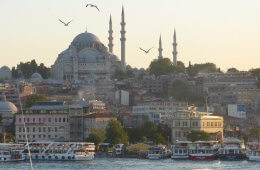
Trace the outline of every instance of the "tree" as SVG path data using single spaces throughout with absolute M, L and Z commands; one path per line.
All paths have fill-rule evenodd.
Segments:
M 88 142 L 92 142 L 96 144 L 94 145 L 96 145 L 104 141 L 106 136 L 105 137 L 105 133 L 103 129 L 99 128 L 93 128 L 91 131 L 91 132 L 87 138 L 86 141 Z
M 239 70 L 235 68 L 230 68 L 226 71 L 229 72 L 233 72 L 234 73 L 239 72 Z
M 167 143 L 165 139 L 162 134 L 158 133 L 157 132 L 154 136 L 154 143 L 157 144 L 166 144 Z
M 153 74 L 157 76 L 161 75 L 165 75 L 170 74 L 174 72 L 173 65 L 169 58 L 159 58 L 161 59 L 156 59 L 151 62 L 149 67 L 150 73 L 151 74 Z
M 260 137 L 260 128 L 256 128 L 258 127 L 254 128 L 251 128 L 250 131 L 250 137 L 257 140 L 259 143 Z
M 158 132 L 157 127 L 158 126 L 154 123 L 149 121 L 145 123 L 144 124 L 141 128 L 142 136 L 145 136 L 149 139 L 147 140 L 154 141 L 155 134 Z
M 106 142 L 108 142 L 112 144 L 116 144 L 120 143 L 127 144 L 128 142 L 128 137 L 121 124 L 116 120 L 111 120 L 108 124 L 106 130 Z
M 46 101 L 47 99 L 45 95 L 41 94 L 35 94 L 27 96 L 26 95 L 25 103 L 25 107 L 28 108 L 32 106 L 37 102 L 42 101 Z
M 2 117 L 1 113 L 0 115 L 0 123 L 1 123 L 3 118 Z
M 217 66 L 213 63 L 205 63 L 203 64 L 198 64 L 190 65 L 187 69 L 187 73 L 191 76 L 195 76 L 199 73 L 207 73 L 216 72 L 220 72 L 220 69 L 216 67 Z
M 201 141 L 206 141 L 210 140 L 210 136 L 209 133 L 207 133 L 203 131 L 196 131 L 192 130 L 189 134 L 188 132 L 187 138 L 188 140 L 193 142 L 196 141 L 203 140 Z
M 259 89 L 260 87 L 260 68 L 256 68 L 258 69 L 251 69 L 250 71 L 255 77 L 256 75 L 257 81 L 257 85 Z
M 116 70 L 113 75 L 112 77 L 115 79 L 119 80 L 123 80 L 128 78 L 128 74 L 125 73 L 125 72 L 118 70 Z

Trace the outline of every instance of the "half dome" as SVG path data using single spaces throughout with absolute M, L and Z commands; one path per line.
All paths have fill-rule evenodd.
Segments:
M 17 112 L 17 108 L 13 103 L 6 101 L 0 101 L 0 112 L 8 112 L 14 114 Z
M 91 33 L 86 32 L 82 33 L 76 36 L 72 42 L 73 45 L 76 45 L 82 43 L 101 43 L 99 39 L 96 35 L 95 35 Z

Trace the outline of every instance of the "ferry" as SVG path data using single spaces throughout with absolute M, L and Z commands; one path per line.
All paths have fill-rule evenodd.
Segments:
M 24 149 L 24 145 L 20 144 L 12 144 L 0 143 L 0 162 L 9 162 L 24 161 L 25 159 L 25 154 L 23 154 Z
M 147 158 L 152 160 L 156 160 L 165 158 L 166 154 L 166 146 L 154 146 L 156 147 L 152 147 L 148 149 L 148 153 Z
M 217 158 L 218 146 L 218 142 L 216 141 L 195 141 L 197 142 L 193 142 L 189 148 L 189 159 L 192 160 L 216 160 Z
M 252 143 L 247 143 L 248 145 L 248 151 L 247 156 L 249 161 L 255 161 L 260 162 L 260 143 L 256 142 L 250 142 Z
M 223 142 L 220 147 L 218 153 L 218 158 L 221 160 L 241 160 L 246 159 L 246 152 L 244 143 L 238 139 L 234 138 L 224 138 Z
M 187 141 L 176 141 L 176 142 L 172 149 L 172 154 L 171 158 L 174 159 L 188 159 L 189 157 L 189 145 L 193 142 Z
M 78 142 L 34 142 L 29 144 L 32 160 L 46 160 L 50 161 L 53 160 L 57 161 L 57 160 L 84 161 L 92 160 L 94 159 L 95 151 L 95 147 L 94 143 Z M 26 159 L 29 159 L 28 149 L 25 149 L 24 152 L 26 156 Z M 27 145 L 24 147 L 27 148 Z

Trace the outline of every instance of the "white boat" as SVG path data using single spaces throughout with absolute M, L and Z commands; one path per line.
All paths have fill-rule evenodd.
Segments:
M 164 146 L 156 146 L 158 147 L 153 147 L 148 149 L 148 153 L 147 158 L 153 160 L 163 159 L 165 157 L 166 153 L 166 147 Z
M 0 143 L 0 162 L 10 162 L 21 161 L 25 160 L 25 155 L 23 153 L 24 149 L 24 145 L 18 144 L 12 144 Z
M 117 144 L 115 145 L 113 150 L 114 150 L 115 155 L 122 155 L 124 153 L 125 149 L 125 145 L 123 144 Z
M 251 142 L 247 143 L 247 149 L 248 153 L 247 151 L 247 156 L 249 161 L 258 161 L 259 163 L 260 159 L 260 143 L 256 142 Z
M 193 142 L 189 148 L 189 159 L 192 160 L 216 160 L 217 158 L 218 146 L 217 141 L 195 141 L 197 142 Z
M 60 160 L 83 161 L 92 160 L 94 159 L 95 151 L 95 147 L 94 143 L 90 143 L 80 142 L 81 143 L 75 142 L 32 142 L 34 143 L 29 143 L 31 154 L 32 159 L 35 160 L 56 160 L 54 161 Z M 26 154 L 26 158 L 29 159 L 28 149 L 23 150 Z M 27 148 L 27 146 L 24 147 Z
M 188 159 L 189 157 L 189 145 L 192 143 L 189 141 L 176 141 L 175 145 L 172 148 L 172 154 L 171 158 L 174 159 Z
M 245 145 L 244 145 L 243 141 L 242 141 L 238 139 L 229 137 L 230 138 L 224 138 L 223 142 L 220 147 L 218 153 L 218 158 L 221 160 L 241 160 L 246 159 Z

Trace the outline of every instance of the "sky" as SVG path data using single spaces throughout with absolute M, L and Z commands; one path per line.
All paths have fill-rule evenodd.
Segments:
M 198 63 L 213 62 L 223 70 L 233 67 L 243 70 L 247 70 L 260 67 L 260 0 L 144 0 L 0 0 L 0 19 L 1 23 L 0 34 L 0 67 L 6 65 L 10 67 L 15 66 L 21 62 L 26 62 L 34 59 L 39 63 L 43 63 L 50 67 L 55 61 L 59 53 L 66 49 L 77 35 L 87 30 L 96 35 L 106 47 L 108 43 L 108 33 L 109 15 L 112 14 L 114 37 L 114 52 L 120 59 L 120 32 L 121 10 L 123 4 L 125 9 L 126 31 L 126 62 L 133 67 L 142 68 L 147 68 L 152 60 L 158 58 L 158 46 L 159 36 L 162 35 L 163 56 L 172 59 L 172 49 L 174 27 L 176 30 L 178 47 L 178 60 L 183 61 L 187 67 L 189 60 L 193 64 Z M 85 8 L 87 3 L 93 3 L 98 5 L 100 12 L 92 8 Z M 69 27 L 65 27 L 57 20 L 59 19 L 66 21 L 73 20 Z M 147 49 L 154 47 L 148 55 L 144 53 L 138 48 L 140 47 Z

